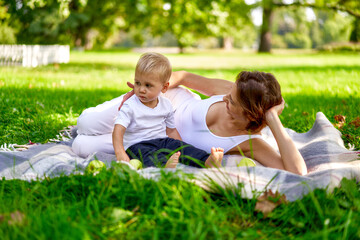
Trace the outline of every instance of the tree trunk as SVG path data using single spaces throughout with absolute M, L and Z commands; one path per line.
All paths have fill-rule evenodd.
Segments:
M 185 45 L 186 44 L 183 44 L 179 39 L 177 40 L 179 51 L 179 53 L 182 54 L 184 53 Z
M 360 19 L 358 18 L 356 18 L 353 23 L 353 29 L 350 36 L 350 41 L 353 42 L 360 42 Z
M 273 19 L 273 5 L 271 0 L 269 1 L 264 1 L 263 8 L 263 19 L 260 36 L 260 40 L 258 52 L 268 52 L 268 54 L 271 50 L 271 30 Z
M 233 37 L 226 36 L 228 37 L 224 37 L 223 40 L 223 46 L 224 50 L 225 50 L 229 51 L 233 49 L 233 45 L 234 39 Z

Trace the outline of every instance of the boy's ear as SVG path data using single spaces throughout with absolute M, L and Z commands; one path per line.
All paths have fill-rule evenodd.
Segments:
M 160 91 L 163 93 L 164 93 L 168 90 L 169 86 L 169 82 L 166 82 L 163 86 L 162 90 Z

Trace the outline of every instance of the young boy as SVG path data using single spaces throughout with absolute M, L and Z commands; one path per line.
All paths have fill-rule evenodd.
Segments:
M 113 132 L 113 144 L 117 161 L 130 161 L 129 154 L 133 158 L 142 159 L 144 167 L 156 166 L 156 161 L 168 168 L 175 168 L 178 162 L 197 167 L 204 165 L 207 167 L 220 167 L 224 153 L 222 148 L 211 148 L 211 154 L 196 148 L 181 141 L 181 137 L 175 127 L 173 114 L 173 110 L 170 100 L 159 95 L 168 91 L 169 81 L 172 71 L 170 63 L 166 57 L 157 53 L 146 53 L 141 56 L 138 62 L 135 70 L 134 95 L 124 102 L 119 111 L 115 124 Z M 173 151 L 182 148 L 175 153 L 167 160 L 168 151 L 162 151 L 166 149 Z M 186 156 L 199 160 L 203 164 L 193 161 Z

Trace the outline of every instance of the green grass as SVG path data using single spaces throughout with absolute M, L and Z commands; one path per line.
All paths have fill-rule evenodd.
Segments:
M 76 120 L 82 110 L 118 96 L 129 90 L 126 85 L 126 81 L 132 81 L 134 74 L 134 68 L 140 54 L 129 52 L 72 52 L 70 64 L 52 65 L 35 68 L 1 67 L 0 82 L 0 112 L 0 144 L 7 143 L 15 143 L 22 144 L 30 141 L 43 143 L 56 136 L 59 130 L 66 126 L 76 124 Z M 346 123 L 341 131 L 347 136 L 344 140 L 360 148 L 359 130 L 349 123 L 360 116 L 360 54 L 306 54 L 296 53 L 264 55 L 236 52 L 231 53 L 215 52 L 182 54 L 167 54 L 175 70 L 186 70 L 206 76 L 233 80 L 240 70 L 259 70 L 273 73 L 281 83 L 283 95 L 288 105 L 281 116 L 284 125 L 299 132 L 304 132 L 310 129 L 314 121 L 316 112 L 321 111 L 334 123 L 334 116 L 340 114 L 346 116 Z
M 227 189 L 217 193 L 209 193 L 197 186 L 179 179 L 172 174 L 163 174 L 160 181 L 146 180 L 129 170 L 114 167 L 97 175 L 69 176 L 30 182 L 15 180 L 0 180 L 0 235 L 2 239 L 238 239 L 268 239 L 353 239 L 360 238 L 358 227 L 360 202 L 360 185 L 353 180 L 343 180 L 342 186 L 330 193 L 325 190 L 316 190 L 298 201 L 280 205 L 266 218 L 254 211 L 256 199 L 241 199 L 241 190 L 236 190 L 236 194 Z M 62 128 L 76 124 L 76 119 L 84 109 L 114 98 L 127 91 L 126 81 L 132 81 L 136 62 L 141 54 L 129 52 L 72 52 L 70 64 L 52 65 L 35 68 L 0 67 L 0 144 L 9 143 L 46 142 L 57 135 Z M 346 115 L 346 123 L 341 129 L 345 143 L 360 148 L 360 129 L 349 123 L 360 116 L 360 54 L 322 54 L 291 52 L 268 55 L 237 52 L 228 53 L 215 51 L 183 54 L 167 54 L 175 70 L 186 70 L 206 76 L 233 80 L 240 70 L 256 70 L 272 72 L 280 82 L 287 106 L 280 118 L 284 125 L 299 132 L 307 132 L 314 122 L 316 112 L 321 111 L 335 124 L 334 115 Z M 21 212 L 18 218 L 11 216 L 17 211 Z
M 3 239 L 239 239 L 351 239 L 360 238 L 360 231 L 358 227 L 360 202 L 359 186 L 355 181 L 343 179 L 341 188 L 336 188 L 331 194 L 323 190 L 317 190 L 298 201 L 280 205 L 266 218 L 260 213 L 254 211 L 256 200 L 241 199 L 240 190 L 233 192 L 226 190 L 217 194 L 209 193 L 197 186 L 179 179 L 170 174 L 163 174 L 159 182 L 143 179 L 133 171 L 116 166 L 95 176 L 90 175 L 63 177 L 29 182 L 17 180 L 0 182 L 0 233 Z M 21 218 L 12 219 L 11 214 L 17 211 L 21 213 Z

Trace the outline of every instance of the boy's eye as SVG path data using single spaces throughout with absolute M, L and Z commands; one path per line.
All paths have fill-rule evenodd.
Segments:
M 140 85 L 140 82 L 135 82 L 136 85 Z
M 148 84 L 146 84 L 146 87 L 150 88 L 152 85 Z

